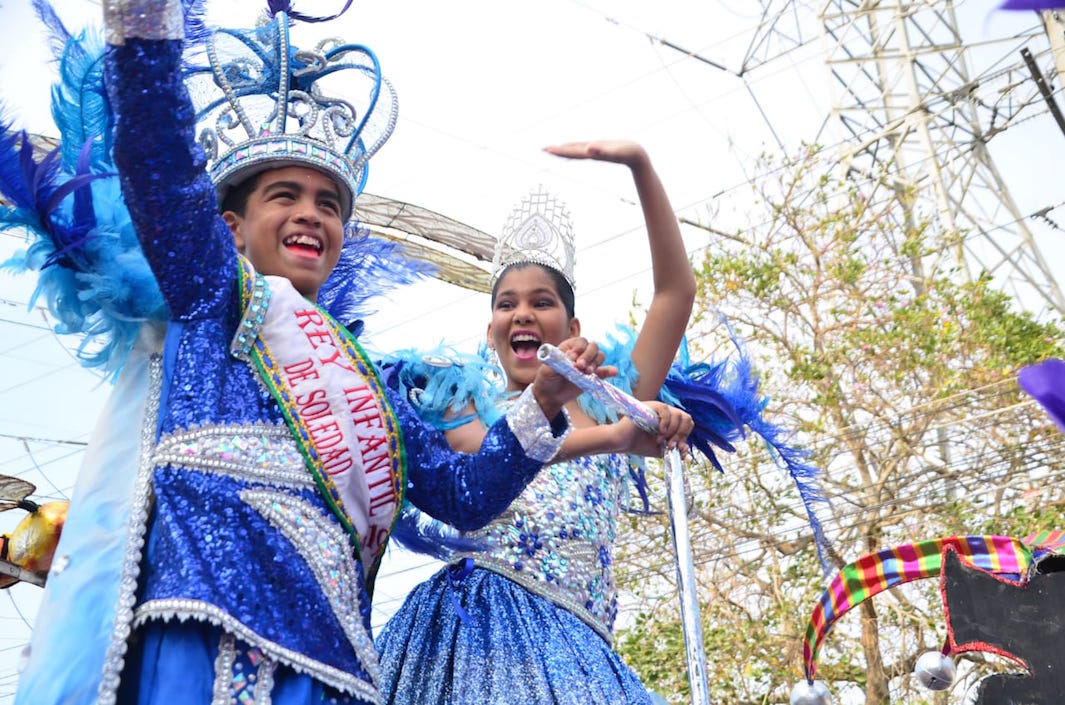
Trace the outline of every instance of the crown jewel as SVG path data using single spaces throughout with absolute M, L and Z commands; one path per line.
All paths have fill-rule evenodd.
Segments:
M 206 62 L 188 64 L 185 78 L 197 109 L 196 118 L 200 142 L 208 157 L 208 170 L 222 197 L 227 189 L 260 171 L 289 161 L 320 169 L 337 179 L 346 191 L 345 215 L 350 215 L 353 203 L 366 182 L 368 160 L 392 134 L 398 113 L 397 100 L 392 85 L 382 76 L 377 58 L 369 48 L 335 39 L 322 40 L 312 50 L 300 50 L 289 43 L 289 17 L 280 11 L 271 20 L 252 30 L 218 29 L 206 40 Z M 339 96 L 359 96 L 357 103 Z
M 497 241 L 493 262 L 491 282 L 493 286 L 506 268 L 519 263 L 532 263 L 547 267 L 561 273 L 571 287 L 575 290 L 574 271 L 574 237 L 569 214 L 566 205 L 540 185 L 521 201 L 510 214 Z

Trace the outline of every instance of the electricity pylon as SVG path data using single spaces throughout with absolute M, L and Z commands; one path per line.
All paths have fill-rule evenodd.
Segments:
M 1065 69 L 1065 37 L 1062 20 L 1056 13 L 1031 14 L 1028 29 L 1002 37 L 986 37 L 1006 21 L 1024 19 L 1018 15 L 974 18 L 979 42 L 963 42 L 954 0 L 762 0 L 763 15 L 742 66 L 746 72 L 814 40 L 816 25 L 824 45 L 825 63 L 835 91 L 831 121 L 840 132 L 836 158 L 851 178 L 862 180 L 870 197 L 897 198 L 904 207 L 890 210 L 904 219 L 930 218 L 952 244 L 961 271 L 970 278 L 985 270 L 1027 310 L 1065 316 L 1065 296 L 1031 229 L 1058 228 L 1049 215 L 1057 203 L 1028 214 L 1020 211 L 990 153 L 989 144 L 1008 130 L 1027 130 L 1033 117 L 1045 121 L 1049 111 L 1065 131 L 1051 88 Z
M 839 158 L 850 174 L 866 178 L 888 196 L 899 199 L 903 219 L 932 215 L 953 244 L 961 270 L 970 277 L 987 270 L 1027 308 L 1065 315 L 1065 298 L 1029 227 L 1033 214 L 1020 212 L 989 151 L 989 142 L 1007 129 L 1025 129 L 1019 123 L 1055 108 L 1053 93 L 1041 92 L 1040 82 L 1047 85 L 1039 62 L 1047 63 L 1050 75 L 1056 77 L 1050 44 L 1034 13 L 1031 31 L 975 45 L 963 43 L 953 0 L 825 0 L 818 15 L 826 49 L 826 64 L 837 90 L 834 113 L 845 134 Z

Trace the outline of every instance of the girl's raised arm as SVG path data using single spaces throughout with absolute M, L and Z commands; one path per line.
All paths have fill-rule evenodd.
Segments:
M 593 141 L 568 143 L 544 148 L 549 153 L 572 159 L 590 159 L 624 164 L 631 170 L 643 212 L 650 246 L 654 287 L 653 297 L 632 352 L 632 360 L 640 374 L 633 390 L 633 396 L 642 400 L 650 400 L 656 397 L 672 363 L 688 323 L 695 297 L 696 282 L 680 232 L 679 224 L 666 193 L 646 151 L 639 144 L 628 141 Z

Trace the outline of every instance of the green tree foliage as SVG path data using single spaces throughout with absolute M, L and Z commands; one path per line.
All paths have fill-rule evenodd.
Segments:
M 946 535 L 992 533 L 1022 537 L 1041 529 L 1063 528 L 1063 437 L 1015 383 L 1018 367 L 1064 354 L 1061 322 L 1040 321 L 996 288 L 991 276 L 963 279 L 955 255 L 960 233 L 944 231 L 910 207 L 904 191 L 885 198 L 827 174 L 813 149 L 788 166 L 764 160 L 750 227 L 717 240 L 696 265 L 700 286 L 692 359 L 735 353 L 716 312 L 723 312 L 759 368 L 771 420 L 792 430 L 824 471 L 821 483 L 828 501 L 817 509 L 832 543 L 836 568 L 865 554 L 900 543 Z M 798 492 L 762 446 L 751 442 L 724 459 L 724 475 L 707 466 L 690 467 L 694 501 L 692 524 L 711 696 L 715 704 L 787 703 L 790 686 L 801 678 L 802 631 L 825 584 Z M 921 652 L 940 648 L 946 633 L 936 583 L 927 580 L 880 595 L 845 616 L 829 635 L 819 661 L 819 674 L 837 694 L 865 704 L 961 702 L 966 688 L 990 667 L 978 657 L 969 660 L 952 692 L 936 697 L 918 687 L 911 670 Z M 687 680 L 676 604 L 667 520 L 634 520 L 617 561 L 623 586 L 635 595 L 640 614 L 619 636 L 619 649 L 647 684 L 675 703 L 688 702 Z

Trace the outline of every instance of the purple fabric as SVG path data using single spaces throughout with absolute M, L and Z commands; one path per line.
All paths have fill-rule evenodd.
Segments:
M 1026 10 L 1038 11 L 1065 8 L 1065 0 L 1007 0 L 999 6 L 999 9 L 1006 10 Z
M 1037 364 L 1022 368 L 1018 375 L 1018 380 L 1021 387 L 1041 404 L 1061 431 L 1065 434 L 1065 360 L 1057 359 L 1049 359 Z

